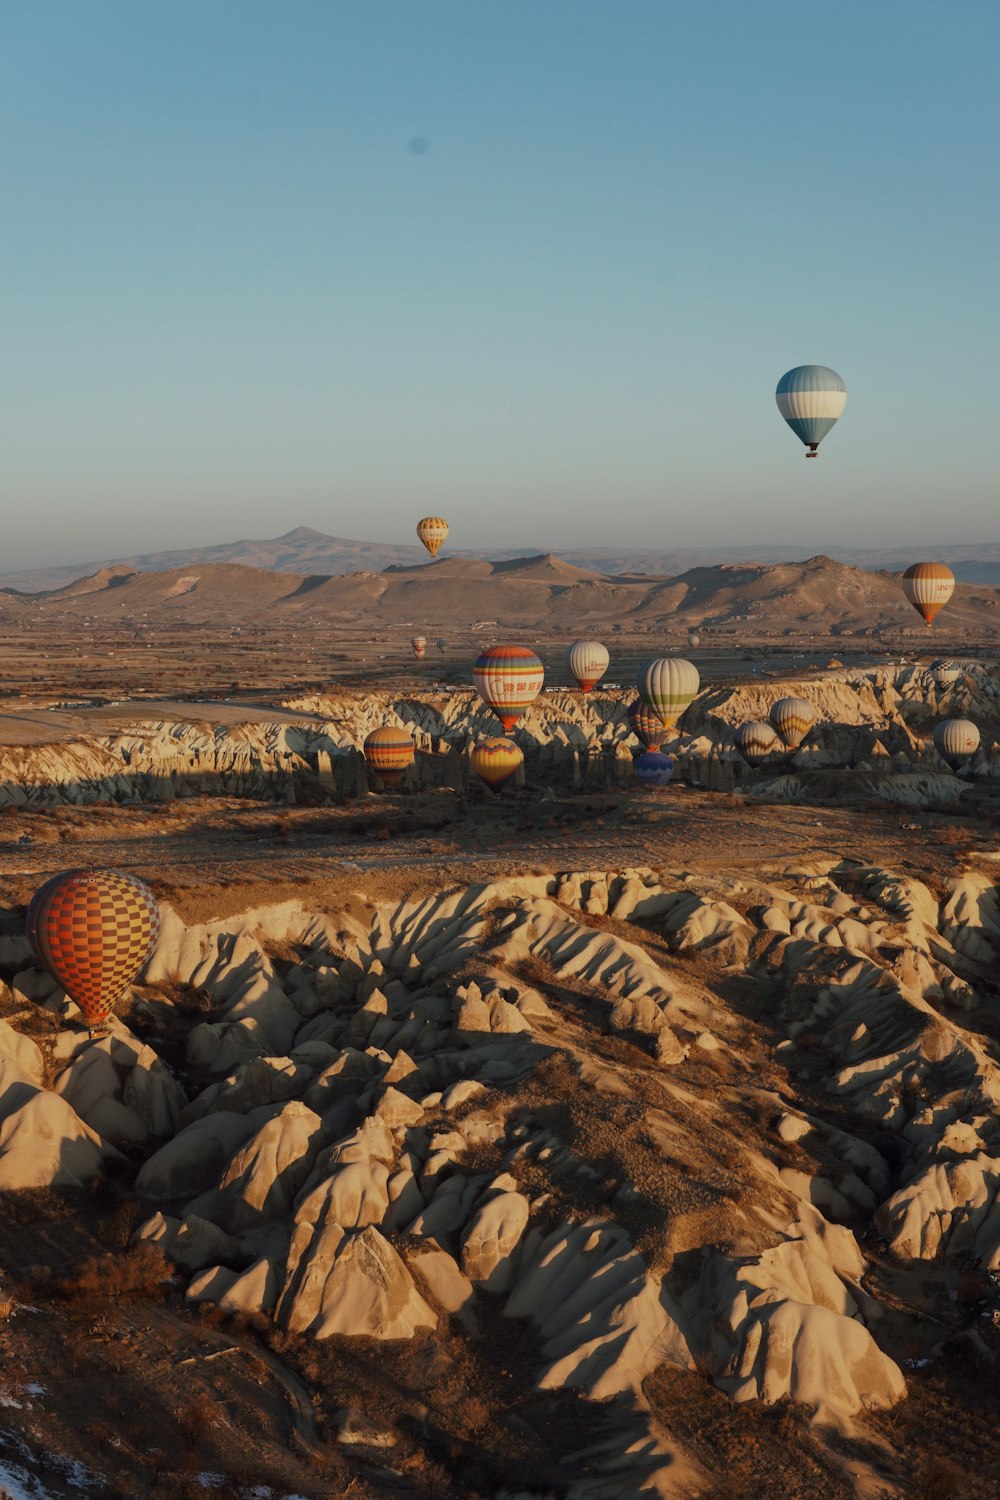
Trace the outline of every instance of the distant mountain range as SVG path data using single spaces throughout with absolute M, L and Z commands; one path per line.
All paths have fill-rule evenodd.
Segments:
M 270 540 L 243 540 L 208 547 L 172 550 L 69 566 L 19 571 L 0 575 L 0 587 L 31 593 L 62 588 L 80 577 L 105 571 L 164 572 L 225 564 L 297 574 L 335 576 L 358 572 L 382 572 L 389 567 L 411 569 L 431 563 L 420 544 L 377 543 L 334 537 L 303 526 Z M 562 549 L 557 555 L 566 563 L 605 575 L 637 574 L 663 578 L 721 564 L 777 564 L 794 562 L 802 556 L 802 546 L 764 545 L 755 548 L 726 546 L 690 549 Z M 831 546 L 823 551 L 836 560 L 867 571 L 899 571 L 927 554 L 950 565 L 960 581 L 1000 588 L 1000 542 L 919 548 L 868 549 Z M 524 549 L 478 550 L 446 547 L 443 558 L 501 562 L 525 557 Z M 529 555 L 547 555 L 529 548 Z
M 898 574 L 869 572 L 824 556 L 779 564 L 731 563 L 691 568 L 674 577 L 597 572 L 551 554 L 508 559 L 441 558 L 432 566 L 394 564 L 383 570 L 335 574 L 290 572 L 230 563 L 191 564 L 161 572 L 136 571 L 119 564 L 57 589 L 33 594 L 7 590 L 0 593 L 0 616 L 12 623 L 42 614 L 107 622 L 131 628 L 211 624 L 213 628 L 314 625 L 351 631 L 397 631 L 407 636 L 414 629 L 466 636 L 482 628 L 565 638 L 580 632 L 641 635 L 718 630 L 730 637 L 874 635 L 903 628 L 924 639 L 924 628 L 902 594 Z M 1000 636 L 1000 595 L 984 585 L 960 583 L 934 635 L 982 641 Z

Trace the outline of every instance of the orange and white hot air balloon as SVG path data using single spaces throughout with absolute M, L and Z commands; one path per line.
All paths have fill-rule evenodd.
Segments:
M 416 530 L 418 537 L 433 558 L 444 543 L 449 533 L 449 527 L 447 521 L 439 516 L 428 516 L 421 519 L 417 525 Z
M 536 654 L 528 648 L 514 645 L 499 645 L 483 651 L 473 666 L 473 680 L 475 688 L 484 702 L 499 719 L 505 732 L 509 732 L 540 692 L 544 679 L 544 668 Z
M 923 562 L 912 565 L 903 575 L 903 589 L 909 601 L 922 616 L 929 628 L 942 608 L 949 602 L 955 588 L 955 579 L 951 570 L 944 564 L 932 562 Z
M 495 794 L 499 793 L 503 785 L 514 776 L 523 764 L 523 752 L 511 739 L 496 737 L 478 742 L 473 749 L 470 761 L 475 772 Z
M 367 764 L 379 777 L 387 788 L 393 788 L 414 760 L 415 746 L 410 735 L 402 728 L 387 726 L 375 730 L 368 735 L 364 743 L 364 756 Z
M 567 649 L 566 660 L 569 671 L 576 681 L 583 694 L 589 693 L 606 671 L 610 661 L 610 656 L 606 647 L 598 641 L 576 641 Z
M 27 912 L 27 933 L 34 954 L 65 992 L 79 1007 L 89 1029 L 103 1025 L 113 1006 L 141 971 L 159 935 L 160 917 L 156 897 L 142 881 L 121 871 L 100 870 L 69 870 L 50 879 L 34 895 Z

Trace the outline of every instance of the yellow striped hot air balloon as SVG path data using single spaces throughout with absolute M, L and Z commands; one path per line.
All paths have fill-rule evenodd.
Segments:
M 747 721 L 739 726 L 735 732 L 734 741 L 737 749 L 748 765 L 755 768 L 767 760 L 776 750 L 780 742 L 772 726 L 767 721 Z
M 474 686 L 484 702 L 500 720 L 504 730 L 509 732 L 540 692 L 544 679 L 544 668 L 537 655 L 528 648 L 512 645 L 503 645 L 490 648 L 481 653 L 473 667 Z
M 416 530 L 418 537 L 433 558 L 444 543 L 449 533 L 449 526 L 445 519 L 439 516 L 428 516 L 421 519 L 417 525 Z
M 815 708 L 809 701 L 796 697 L 787 697 L 779 700 L 772 706 L 769 715 L 771 723 L 778 733 L 787 748 L 794 751 L 798 748 L 813 726 L 817 717 Z
M 515 775 L 523 763 L 523 752 L 510 738 L 498 737 L 477 742 L 471 754 L 471 763 L 475 772 L 495 794 L 499 793 L 503 785 Z
M 661 717 L 646 704 L 641 697 L 637 697 L 628 708 L 627 719 L 630 730 L 642 743 L 648 752 L 659 750 L 666 732 Z
M 951 570 L 944 564 L 932 562 L 922 562 L 910 566 L 904 574 L 902 586 L 908 600 L 924 619 L 929 628 L 936 616 L 952 597 L 956 581 Z
M 369 768 L 379 776 L 386 788 L 394 787 L 408 767 L 412 764 L 415 753 L 415 745 L 410 735 L 401 728 L 387 726 L 375 730 L 368 735 L 364 743 L 364 757 Z
M 660 715 L 664 728 L 672 727 L 689 706 L 698 692 L 700 685 L 699 673 L 692 663 L 682 658 L 666 657 L 647 661 L 639 670 L 636 680 L 637 691 L 647 706 Z

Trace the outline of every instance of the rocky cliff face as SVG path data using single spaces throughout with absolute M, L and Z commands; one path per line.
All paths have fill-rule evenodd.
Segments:
M 818 679 L 741 683 L 736 689 L 706 688 L 684 716 L 683 729 L 666 735 L 663 749 L 679 758 L 679 774 L 719 791 L 744 786 L 781 800 L 812 795 L 809 773 L 844 767 L 875 774 L 875 793 L 908 804 L 955 800 L 968 782 L 1000 777 L 1000 672 L 980 663 L 830 673 Z M 403 793 L 439 787 L 478 792 L 482 788 L 467 762 L 476 737 L 498 733 L 497 722 L 471 690 L 442 696 L 334 695 L 291 700 L 281 708 L 302 714 L 301 724 L 251 721 L 235 727 L 177 721 L 138 722 L 110 733 L 93 734 L 69 744 L 0 748 L 0 805 L 156 801 L 195 795 L 232 795 L 288 802 L 362 795 L 370 787 L 361 749 L 368 732 L 386 723 L 406 727 L 417 745 L 416 761 L 400 783 Z M 535 703 L 515 729 L 525 754 L 527 783 L 538 787 L 608 789 L 633 785 L 632 758 L 639 748 L 625 721 L 630 692 L 579 695 L 553 691 Z M 751 776 L 734 750 L 733 732 L 745 719 L 766 717 L 773 701 L 792 692 L 816 704 L 819 720 L 800 751 Z M 970 716 L 983 728 L 983 743 L 961 783 L 953 777 L 927 738 L 934 721 L 945 716 Z
M 70 1025 L 38 1043 L 0 1025 L 5 1090 L 0 1132 L 0 1188 L 87 1183 L 125 1153 L 142 1163 L 134 1184 L 148 1211 L 137 1237 L 162 1248 L 194 1301 L 253 1315 L 314 1339 L 419 1340 L 455 1322 L 475 1331 L 489 1308 L 531 1327 L 538 1391 L 569 1390 L 632 1413 L 628 1437 L 601 1458 L 609 1495 L 690 1495 L 706 1484 L 705 1467 L 659 1426 L 647 1383 L 657 1371 L 702 1369 L 733 1401 L 804 1401 L 827 1423 L 846 1431 L 906 1396 L 903 1347 L 925 1362 L 962 1315 L 948 1290 L 974 1264 L 988 1309 L 1000 1263 L 1000 1075 L 985 1033 L 1000 942 L 1000 900 L 985 878 L 958 875 L 940 898 L 913 877 L 831 856 L 740 875 L 694 876 L 648 868 L 523 877 L 388 907 L 362 899 L 323 914 L 295 902 L 189 928 L 169 907 L 143 981 L 106 1039 L 89 1041 L 71 1024 L 75 1008 L 33 964 L 14 912 L 6 917 L 0 960 L 13 1003 L 64 1016 Z M 912 1264 L 925 1265 L 939 1296 L 900 1338 L 900 1298 Z

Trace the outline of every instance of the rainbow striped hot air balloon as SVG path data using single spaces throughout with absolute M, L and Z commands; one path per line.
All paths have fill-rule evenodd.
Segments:
M 810 731 L 816 719 L 816 709 L 809 701 L 796 697 L 787 697 L 779 700 L 772 706 L 769 715 L 771 723 L 789 750 L 796 750 Z
M 676 765 L 674 758 L 656 751 L 646 751 L 638 756 L 633 763 L 634 773 L 637 781 L 644 787 L 662 787 L 669 783 Z
M 963 719 L 950 719 L 938 723 L 933 730 L 933 742 L 939 753 L 955 772 L 976 753 L 980 744 L 980 731 L 972 721 Z
M 737 750 L 748 765 L 755 767 L 766 761 L 777 749 L 780 742 L 772 726 L 767 721 L 747 721 L 739 726 L 735 733 L 734 740 Z
M 923 562 L 912 565 L 905 572 L 903 578 L 903 590 L 908 600 L 924 619 L 929 628 L 936 616 L 952 597 L 955 585 L 954 574 L 945 564 L 932 562 Z
M 642 743 L 647 750 L 654 751 L 659 750 L 666 732 L 661 716 L 647 705 L 640 696 L 631 703 L 627 712 L 627 720 L 630 730 Z
M 700 685 L 699 673 L 692 663 L 682 658 L 665 657 L 648 661 L 639 670 L 636 680 L 636 687 L 640 696 L 650 709 L 659 714 L 664 728 L 672 727 L 689 706 L 698 692 Z
M 817 457 L 818 445 L 840 417 L 846 404 L 847 394 L 845 383 L 835 371 L 823 365 L 803 365 L 790 370 L 779 380 L 776 390 L 776 400 L 780 413 L 792 430 L 807 447 L 807 457 Z
M 576 641 L 567 649 L 566 660 L 569 671 L 576 681 L 583 694 L 589 693 L 608 668 L 610 657 L 607 648 L 599 641 Z
M 444 543 L 449 533 L 449 526 L 445 519 L 439 516 L 428 516 L 421 519 L 417 525 L 416 530 L 418 537 L 433 558 Z
M 471 763 L 475 772 L 495 794 L 499 794 L 503 785 L 514 776 L 523 764 L 523 752 L 511 739 L 498 737 L 480 741 L 474 746 L 471 756 Z
M 364 755 L 366 763 L 381 779 L 387 789 L 396 785 L 407 768 L 412 764 L 415 753 L 415 745 L 410 735 L 401 728 L 387 726 L 371 731 L 364 743 Z
M 503 645 L 490 648 L 481 653 L 473 666 L 473 683 L 483 701 L 499 719 L 505 731 L 510 731 L 540 692 L 544 679 L 544 669 L 537 655 L 528 648 L 512 645 Z
M 90 1030 L 106 1021 L 114 1004 L 140 972 L 156 942 L 160 927 L 159 909 L 154 895 L 142 881 L 116 870 L 72 870 L 53 877 L 36 892 L 27 911 L 27 933 L 34 954 L 71 999 L 78 1005 Z

